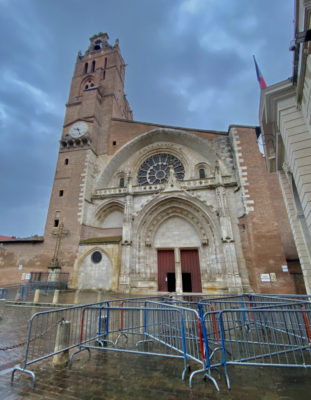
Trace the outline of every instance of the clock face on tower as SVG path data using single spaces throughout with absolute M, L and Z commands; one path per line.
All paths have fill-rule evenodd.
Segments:
M 77 121 L 79 122 L 74 123 L 70 129 L 69 132 L 72 138 L 79 138 L 86 134 L 86 133 L 88 130 L 88 126 L 85 122 L 81 121 Z

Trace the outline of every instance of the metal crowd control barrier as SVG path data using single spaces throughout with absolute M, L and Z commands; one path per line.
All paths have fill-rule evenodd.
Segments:
M 232 339 L 233 343 L 238 342 L 238 333 L 240 329 L 244 332 L 248 332 L 258 326 L 256 319 L 256 313 L 260 312 L 264 313 L 273 310 L 278 310 L 278 312 L 287 311 L 310 312 L 310 302 L 297 302 L 285 303 L 283 298 L 283 303 L 279 302 L 274 303 L 260 302 L 249 304 L 244 303 L 244 307 L 238 307 L 239 302 L 232 302 L 225 301 L 220 303 L 223 307 L 216 310 L 212 304 L 200 303 L 198 305 L 200 315 L 203 321 L 203 330 L 206 343 L 208 343 L 210 350 L 211 367 L 217 367 L 220 365 L 226 366 L 226 354 L 232 355 L 232 348 L 228 345 L 227 341 Z M 230 313 L 231 316 L 236 316 L 236 318 L 226 320 L 227 324 L 221 323 L 223 313 Z M 226 367 L 225 368 L 225 375 L 228 388 L 230 388 L 230 382 Z M 309 325 L 305 320 L 307 330 Z M 206 311 L 208 305 L 210 309 Z M 215 307 L 219 306 L 218 302 Z
M 35 373 L 28 369 L 30 365 L 64 351 L 76 347 L 80 337 L 80 323 L 82 315 L 83 306 L 75 306 L 73 307 L 39 312 L 34 314 L 29 321 L 27 343 L 25 351 L 24 361 L 21 366 L 15 366 L 12 372 L 11 379 L 11 383 L 13 383 L 15 371 L 19 371 L 31 375 L 34 387 L 36 380 Z M 59 349 L 59 351 L 55 352 L 55 346 L 57 327 L 62 321 L 71 321 L 70 339 L 69 344 Z
M 286 299 L 292 301 L 297 301 L 295 300 L 302 301 L 310 301 L 311 299 L 311 295 L 295 294 L 259 294 L 249 293 L 251 294 L 246 293 L 248 294 L 243 294 L 243 296 L 246 296 L 251 298 L 255 300 L 258 299 L 269 299 L 274 301 L 275 302 L 280 301 L 284 301 L 284 299 Z
M 6 288 L 0 288 L 0 299 L 7 299 L 8 297 L 8 289 Z
M 73 350 L 70 359 L 70 364 L 77 353 L 94 350 L 113 351 L 153 355 L 183 359 L 184 365 L 182 375 L 184 380 L 191 364 L 199 364 L 199 368 L 190 374 L 189 383 L 191 388 L 194 376 L 201 373 L 213 383 L 218 391 L 218 385 L 212 374 L 212 370 L 223 366 L 228 388 L 230 384 L 227 368 L 228 364 L 311 367 L 311 330 L 310 326 L 311 308 L 307 297 L 260 295 L 247 294 L 234 296 L 201 296 L 196 303 L 194 297 L 147 297 L 111 300 L 98 303 L 40 312 L 33 315 L 29 322 L 28 337 L 24 361 L 21 366 L 17 366 L 13 369 L 11 377 L 13 383 L 15 371 L 30 374 L 35 385 L 35 375 L 28 367 L 37 362 L 66 351 Z M 70 334 L 65 344 L 56 344 L 56 334 L 59 324 L 70 323 Z
M 221 362 L 225 369 L 226 377 L 227 375 L 227 365 L 234 364 L 238 365 L 261 366 L 298 367 L 311 368 L 311 331 L 310 327 L 311 319 L 311 310 L 298 309 L 296 305 L 296 308 L 288 309 L 282 308 L 259 310 L 260 309 L 247 310 L 243 309 L 237 310 L 225 310 L 220 312 L 219 317 L 219 323 L 221 335 L 222 351 L 222 360 Z
M 72 349 L 81 345 L 81 326 L 84 326 L 83 335 L 85 342 L 97 339 L 97 331 L 94 324 L 85 319 L 85 313 L 84 308 L 97 305 L 95 303 L 90 305 L 80 305 L 40 312 L 35 313 L 30 319 L 28 323 L 28 328 L 27 341 L 24 359 L 20 366 L 15 366 L 12 371 L 11 380 L 13 384 L 15 372 L 18 371 L 31 375 L 33 382 L 35 386 L 36 379 L 35 374 L 30 370 L 26 368 L 33 364 L 68 350 Z M 55 350 L 57 326 L 64 321 L 70 321 L 70 334 L 69 341 L 66 345 L 58 347 L 57 351 Z M 140 303 L 147 298 L 136 298 L 134 299 L 119 299 L 109 301 L 116 306 L 127 303 L 133 304 Z M 159 297 L 151 297 L 149 298 L 159 299 Z M 105 304 L 103 302 L 99 304 Z
M 11 285 L 1 288 L 0 289 L 0 299 L 11 300 L 19 300 L 24 301 L 33 295 L 36 289 L 39 289 L 43 292 L 41 293 L 46 295 L 50 292 L 54 291 L 56 289 L 61 290 L 65 290 L 67 287 L 67 283 L 59 281 L 31 281 L 16 285 Z
M 145 301 L 141 307 L 132 307 L 127 304 L 117 307 L 108 303 L 84 308 L 82 320 L 80 342 L 79 349 L 71 355 L 70 365 L 76 354 L 89 349 L 124 352 L 149 355 L 155 355 L 164 357 L 181 358 L 185 361 L 181 379 L 185 379 L 186 374 L 189 369 L 188 360 L 193 360 L 201 365 L 201 369 L 192 373 L 189 380 L 190 386 L 195 373 L 204 372 L 206 377 L 213 382 L 217 390 L 219 390 L 217 383 L 206 368 L 208 355 L 205 351 L 201 327 L 201 320 L 197 311 L 188 308 L 176 307 L 160 302 Z M 97 338 L 85 339 L 90 337 L 89 332 L 94 332 L 97 326 Z
M 158 303 L 158 307 L 165 307 L 168 309 L 172 309 L 180 310 L 184 323 L 183 339 L 187 358 L 201 365 L 201 368 L 191 373 L 189 379 L 189 386 L 192 387 L 192 383 L 194 376 L 200 373 L 204 373 L 204 377 L 210 380 L 219 392 L 218 384 L 211 374 L 211 358 L 209 346 L 204 333 L 204 327 L 202 324 L 202 320 L 197 310 L 193 310 L 193 302 L 189 302 L 191 307 L 189 308 L 181 306 L 174 306 L 171 304 Z M 185 379 L 185 373 L 181 378 Z M 151 303 L 155 306 L 154 302 Z M 178 333 L 177 329 L 176 333 Z

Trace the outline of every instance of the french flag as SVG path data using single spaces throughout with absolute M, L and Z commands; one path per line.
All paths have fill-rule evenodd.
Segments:
M 257 78 L 258 81 L 261 89 L 265 89 L 267 86 L 265 81 L 258 66 L 256 61 L 255 56 L 253 56 L 256 70 Z

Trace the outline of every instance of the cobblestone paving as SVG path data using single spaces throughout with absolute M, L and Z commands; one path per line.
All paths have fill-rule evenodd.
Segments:
M 27 324 L 30 317 L 36 311 L 32 308 L 12 307 L 6 306 L 4 303 L 0 305 L 0 371 L 16 364 L 19 363 L 23 356 L 24 352 L 25 344 L 27 333 Z
M 226 388 L 224 378 L 219 379 L 221 392 L 217 393 L 212 384 L 204 381 L 200 376 L 195 378 L 193 389 L 189 389 L 188 382 L 181 381 L 181 375 L 182 365 L 181 361 L 161 358 L 106 352 L 93 352 L 92 357 L 89 361 L 85 352 L 75 359 L 72 369 L 57 370 L 52 367 L 50 361 L 33 368 L 37 376 L 37 387 L 32 390 L 30 377 L 18 373 L 13 387 L 10 386 L 10 374 L 0 376 L 0 399 L 11 400 L 27 399 L 98 400 L 104 399 L 115 400 L 189 400 L 201 399 L 248 400 L 274 400 L 278 399 L 287 400 L 292 399 L 309 400 L 311 392 L 310 371 L 301 369 L 290 369 L 231 367 L 230 372 L 232 387 L 230 391 Z
M 0 400 L 51 399 L 70 400 L 74 399 L 89 400 L 185 400 L 207 399 L 216 400 L 292 400 L 311 400 L 311 369 L 296 368 L 231 367 L 228 371 L 233 389 L 229 391 L 226 387 L 223 375 L 219 381 L 217 372 L 212 373 L 219 383 L 221 392 L 217 393 L 213 385 L 209 382 L 205 382 L 200 375 L 195 377 L 193 389 L 189 389 L 188 381 L 182 382 L 181 377 L 183 361 L 163 358 L 104 351 L 92 351 L 92 356 L 89 360 L 86 352 L 78 355 L 74 360 L 72 369 L 57 370 L 51 366 L 51 359 L 31 366 L 37 377 L 37 386 L 33 390 L 30 377 L 24 374 L 16 373 L 16 378 L 13 386 L 10 385 L 10 372 L 5 370 L 16 364 L 23 358 L 24 346 L 20 346 L 4 351 L 0 351 Z M 31 315 L 39 309 L 31 307 L 4 307 L 0 305 L 0 347 L 17 344 L 26 339 L 27 322 Z
M 48 309 L 43 306 L 38 307 L 23 305 L 16 306 L 11 303 L 0 300 L 0 372 L 19 363 L 23 358 L 25 347 L 24 343 L 26 342 L 27 335 L 28 321 L 34 313 Z M 78 303 L 92 303 L 99 300 L 97 291 L 80 291 L 78 298 Z M 75 291 L 62 291 L 59 296 L 60 303 L 69 305 L 74 303 L 75 297 Z M 53 297 L 53 293 L 49 293 L 47 296 L 42 293 L 40 295 L 40 302 L 44 303 L 51 302 Z M 101 298 L 119 298 L 118 294 L 103 292 L 101 292 Z M 16 293 L 15 292 L 10 296 L 13 300 L 15 297 Z

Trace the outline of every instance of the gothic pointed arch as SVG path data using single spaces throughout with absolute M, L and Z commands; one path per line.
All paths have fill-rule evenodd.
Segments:
M 154 241 L 154 236 L 161 224 L 166 220 L 173 217 L 179 217 L 185 220 L 193 226 L 197 233 L 200 239 L 201 245 L 205 246 L 220 239 L 220 233 L 214 210 L 199 200 L 185 193 L 177 194 L 173 193 L 171 194 L 164 194 L 157 196 L 144 207 L 136 220 L 135 229 L 144 240 L 146 246 L 152 246 Z
M 112 281 L 113 275 L 113 263 L 109 254 L 105 250 L 102 246 L 92 246 L 91 248 L 87 248 L 85 251 L 80 254 L 77 260 L 75 273 L 73 279 L 73 281 L 79 289 L 84 289 L 88 288 L 97 289 L 111 290 Z
M 96 219 L 101 220 L 110 212 L 114 210 L 124 211 L 124 205 L 123 201 L 115 199 L 111 200 L 108 200 L 104 202 L 103 202 L 97 207 L 95 211 L 95 215 Z
M 109 200 L 99 205 L 95 211 L 95 219 L 100 226 L 104 228 L 111 228 L 122 227 L 123 223 L 124 209 L 124 203 L 119 200 Z
M 156 144 L 163 143 L 179 145 L 182 143 L 186 148 L 189 148 L 195 151 L 205 159 L 209 160 L 210 164 L 214 166 L 217 159 L 222 170 L 222 171 L 227 172 L 227 168 L 221 159 L 217 155 L 215 151 L 207 141 L 191 133 L 176 129 L 160 128 L 156 128 L 141 135 L 122 146 L 114 155 L 100 175 L 96 185 L 96 189 L 101 189 L 108 187 L 109 183 L 122 164 L 126 162 L 130 156 L 130 155 L 138 153 L 152 144 Z
M 95 84 L 94 77 L 91 75 L 87 75 L 82 81 L 80 85 L 80 94 L 85 90 L 87 90 L 95 86 Z
M 165 249 L 170 249 L 176 254 L 192 249 L 198 255 L 198 274 L 195 279 L 199 287 L 206 285 L 210 282 L 215 282 L 220 275 L 226 269 L 217 210 L 205 202 L 186 192 L 162 192 L 143 205 L 139 213 L 134 215 L 133 228 L 133 239 L 130 270 L 132 284 L 142 280 L 153 286 L 157 291 L 160 277 L 158 263 L 158 254 Z

